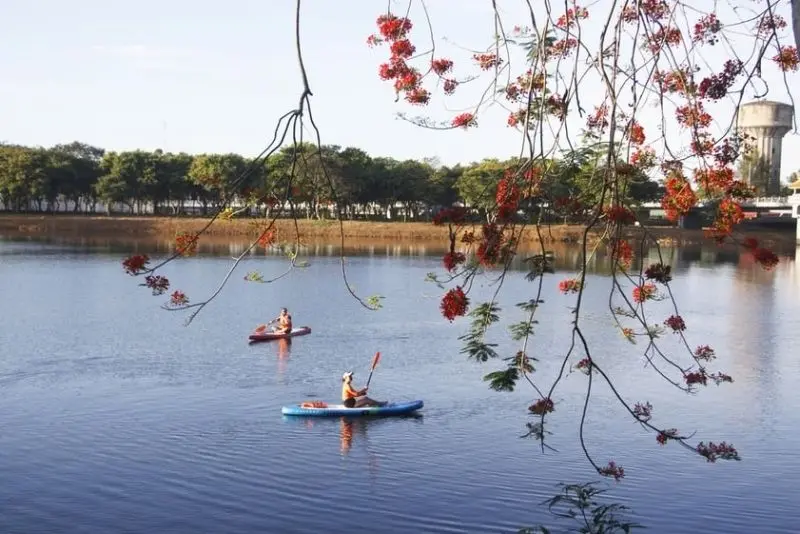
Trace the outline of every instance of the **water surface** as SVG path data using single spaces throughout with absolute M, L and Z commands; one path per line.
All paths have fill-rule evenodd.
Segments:
M 286 261 L 271 255 L 255 255 L 243 264 L 223 293 L 186 328 L 183 314 L 159 309 L 164 297 L 154 297 L 120 269 L 130 244 L 88 248 L 55 242 L 0 241 L 0 451 L 0 533 L 70 532 L 346 532 L 355 528 L 369 532 L 507 532 L 541 522 L 557 526 L 538 503 L 558 490 L 555 484 L 598 480 L 582 455 L 576 437 L 586 377 L 572 372 L 556 392 L 549 443 L 559 451 L 542 454 L 535 441 L 520 438 L 534 394 L 525 385 L 512 393 L 492 393 L 480 378 L 503 363 L 477 364 L 459 354 L 466 321 L 446 322 L 437 311 L 441 290 L 424 281 L 426 273 L 439 269 L 439 259 L 413 248 L 380 247 L 347 256 L 348 278 L 359 295 L 384 294 L 384 309 L 373 313 L 352 300 L 343 285 L 335 248 L 311 251 L 309 268 L 296 270 L 275 284 L 246 284 L 243 273 L 257 269 L 267 276 L 283 273 Z M 713 344 L 720 357 L 715 367 L 734 375 L 735 384 L 709 387 L 690 397 L 669 387 L 643 366 L 642 347 L 629 345 L 610 326 L 606 301 L 610 280 L 602 271 L 602 257 L 587 284 L 586 331 L 595 353 L 628 401 L 651 401 L 657 422 L 697 433 L 697 440 L 733 441 L 744 460 L 711 464 L 674 445 L 663 447 L 627 417 L 606 386 L 594 381 L 586 432 L 587 446 L 600 464 L 613 460 L 626 468 L 626 479 L 612 487 L 611 497 L 634 508 L 634 518 L 654 532 L 797 532 L 796 488 L 800 466 L 796 457 L 800 371 L 794 340 L 800 324 L 800 276 L 792 257 L 767 274 L 744 256 L 711 248 L 663 251 L 677 270 L 673 285 L 691 344 Z M 383 399 L 425 399 L 421 417 L 346 421 L 282 418 L 280 406 L 310 398 L 336 399 L 343 370 L 355 370 L 358 385 L 365 381 L 372 355 L 379 350 L 383 359 L 371 382 L 371 395 Z M 540 359 L 537 379 L 548 385 L 569 345 L 569 309 L 575 298 L 558 294 L 554 285 L 574 267 L 575 255 L 563 253 L 558 258 L 560 273 L 545 284 L 543 312 L 530 353 Z M 172 263 L 163 273 L 195 301 L 210 293 L 230 266 L 229 250 Z M 290 307 L 297 325 L 311 325 L 313 333 L 290 343 L 246 344 L 250 328 L 275 315 L 281 306 Z M 512 304 L 533 297 L 534 288 L 517 270 L 506 280 L 500 301 L 509 316 L 493 335 L 504 358 L 518 349 L 502 328 L 523 317 Z M 486 279 L 474 294 L 488 296 L 494 289 Z M 665 347 L 678 350 L 675 341 L 667 338 Z

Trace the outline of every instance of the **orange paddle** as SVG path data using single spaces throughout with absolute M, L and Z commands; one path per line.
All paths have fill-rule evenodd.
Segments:
M 380 351 L 378 351 L 373 358 L 372 361 L 370 373 L 365 387 L 368 389 L 372 374 L 380 360 Z

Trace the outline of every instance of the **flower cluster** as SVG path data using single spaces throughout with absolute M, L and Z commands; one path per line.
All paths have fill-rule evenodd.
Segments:
M 632 411 L 635 417 L 640 421 L 644 422 L 649 421 L 652 417 L 652 411 L 653 407 L 649 402 L 643 403 L 636 403 Z
M 186 232 L 180 232 L 176 235 L 175 244 L 176 253 L 182 256 L 191 256 L 197 253 L 197 249 L 199 236 L 197 234 Z
M 145 255 L 134 255 L 127 258 L 122 262 L 125 272 L 131 275 L 136 275 L 146 270 L 150 259 L 148 255 L 144 254 Z
M 440 307 L 445 318 L 452 322 L 456 317 L 465 315 L 468 309 L 469 304 L 469 300 L 461 287 L 456 287 L 456 288 L 449 290 L 442 299 Z
M 657 296 L 657 289 L 655 285 L 651 283 L 644 283 L 644 284 L 634 287 L 632 295 L 634 302 L 639 303 L 644 303 L 645 301 L 655 299 Z
M 670 428 L 672 429 L 667 429 L 659 431 L 656 437 L 656 441 L 662 446 L 666 444 L 668 440 L 676 438 L 678 434 L 678 430 L 674 428 Z
M 578 293 L 582 289 L 583 285 L 581 281 L 576 278 L 571 279 L 567 279 L 563 280 L 559 283 L 559 291 L 565 294 L 570 293 Z
M 625 476 L 623 467 L 617 465 L 614 461 L 610 461 L 607 466 L 598 469 L 598 473 L 604 476 L 613 477 L 617 481 L 621 480 Z
M 708 462 L 714 462 L 718 459 L 735 460 L 741 460 L 737 451 L 732 445 L 722 442 L 718 444 L 711 442 L 707 444 L 701 442 L 696 446 L 696 451 L 707 459 Z
M 183 292 L 176 290 L 171 294 L 170 301 L 170 305 L 177 307 L 184 306 L 189 304 L 189 300 Z
M 543 398 L 538 400 L 529 406 L 528 410 L 532 413 L 538 415 L 543 415 L 554 411 L 554 404 L 552 400 L 548 398 Z
M 672 315 L 665 320 L 664 324 L 669 327 L 675 332 L 681 332 L 686 329 L 686 325 L 682 317 L 678 315 Z
M 447 252 L 443 257 L 443 263 L 446 270 L 450 272 L 454 271 L 459 265 L 465 262 L 466 258 L 464 254 L 460 252 Z
M 162 294 L 168 290 L 170 286 L 170 282 L 167 278 L 160 275 L 149 275 L 145 277 L 145 283 L 141 284 L 151 289 L 153 295 L 157 296 Z
M 658 263 L 656 264 L 652 264 L 645 270 L 644 275 L 647 280 L 654 280 L 660 283 L 665 284 L 669 283 L 672 279 L 671 274 L 671 266 Z
M 590 358 L 582 358 L 574 367 L 575 369 L 582 372 L 587 375 L 591 372 L 592 368 L 592 363 Z

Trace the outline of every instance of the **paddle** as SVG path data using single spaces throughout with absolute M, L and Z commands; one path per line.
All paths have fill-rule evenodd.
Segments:
M 256 333 L 259 333 L 263 331 L 270 325 L 274 323 L 277 319 L 273 319 L 273 320 L 265 324 L 262 324 L 258 326 L 255 330 Z
M 373 358 L 372 361 L 370 373 L 367 380 L 365 388 L 368 388 L 373 372 L 380 360 L 380 351 L 378 351 Z

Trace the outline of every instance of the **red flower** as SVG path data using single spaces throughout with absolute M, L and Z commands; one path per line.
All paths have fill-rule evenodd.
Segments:
M 666 284 L 672 280 L 671 273 L 671 266 L 659 263 L 657 264 L 652 264 L 645 270 L 644 274 L 646 279 L 655 280 L 658 282 Z
M 582 287 L 582 284 L 580 280 L 576 278 L 572 279 L 566 279 L 559 282 L 559 291 L 565 294 L 572 293 L 576 293 L 580 291 Z
M 659 444 L 663 446 L 669 439 L 673 439 L 677 437 L 678 433 L 677 429 L 673 428 L 672 429 L 668 429 L 660 431 L 657 436 L 656 439 Z
M 164 293 L 169 288 L 170 284 L 169 280 L 165 277 L 158 275 L 149 275 L 145 277 L 145 283 L 141 284 L 151 289 L 153 295 L 160 295 Z
M 715 352 L 712 348 L 707 345 L 702 345 L 704 346 L 699 346 L 695 349 L 694 353 L 694 357 L 699 360 L 709 361 L 715 358 Z
M 448 291 L 444 296 L 441 302 L 440 307 L 443 316 L 451 322 L 458 316 L 463 316 L 466 314 L 469 304 L 469 300 L 459 285 L 457 287 Z
M 443 260 L 444 267 L 451 272 L 459 265 L 465 262 L 465 254 L 458 252 L 449 252 L 444 255 Z
M 756 248 L 752 253 L 754 258 L 760 265 L 767 270 L 770 270 L 776 266 L 779 262 L 778 256 L 771 251 L 767 249 L 763 248 Z
M 646 138 L 643 127 L 639 123 L 634 122 L 630 127 L 629 136 L 631 143 L 635 145 L 640 145 L 645 142 Z
M 183 306 L 188 304 L 189 300 L 183 292 L 177 290 L 172 293 L 170 300 L 170 304 L 173 306 Z
M 598 469 L 598 473 L 605 476 L 613 477 L 617 482 L 624 477 L 624 469 L 616 464 L 616 463 L 612 461 L 605 467 Z
M 464 222 L 466 214 L 466 209 L 462 207 L 453 207 L 442 209 L 434 215 L 433 220 L 434 225 L 441 225 L 445 223 L 454 223 L 456 224 Z
M 546 413 L 550 413 L 554 411 L 554 404 L 552 400 L 548 398 L 542 398 L 537 401 L 528 408 L 531 413 L 538 415 L 542 415 Z
M 642 303 L 646 301 L 655 297 L 656 293 L 656 286 L 651 283 L 644 283 L 643 285 L 635 287 L 633 290 L 633 300 L 638 303 Z
M 457 127 L 461 127 L 465 129 L 472 127 L 477 126 L 477 122 L 474 114 L 470 113 L 463 113 L 453 118 L 452 122 L 452 126 Z
M 620 205 L 616 205 L 612 206 L 609 206 L 604 209 L 604 213 L 607 219 L 612 222 L 622 224 L 632 224 L 636 219 L 635 214 L 627 207 Z
M 633 250 L 628 242 L 623 239 L 614 239 L 612 242 L 612 253 L 621 269 L 626 270 L 630 268 L 633 258 Z
M 673 315 L 664 320 L 664 324 L 668 326 L 675 332 L 685 331 L 686 327 L 685 323 L 681 316 Z
M 488 53 L 486 54 L 474 54 L 473 59 L 478 63 L 479 67 L 483 70 L 489 70 L 493 68 L 502 64 L 503 60 L 493 53 Z
M 423 88 L 415 87 L 406 93 L 405 100 L 412 104 L 421 105 L 426 105 L 430 100 L 430 92 Z
M 387 40 L 392 41 L 403 38 L 412 28 L 412 24 L 410 20 L 406 18 L 400 18 L 392 14 L 378 16 L 377 23 L 380 34 Z
M 588 375 L 591 371 L 592 365 L 590 358 L 584 358 L 578 362 L 574 367 L 584 373 Z
M 437 75 L 441 76 L 448 72 L 452 69 L 453 65 L 453 61 L 448 59 L 441 58 L 439 59 L 435 59 L 431 61 L 431 68 Z
M 707 458 L 707 462 L 714 462 L 718 459 L 728 459 L 739 460 L 740 458 L 735 448 L 725 442 L 717 444 L 710 442 L 706 445 L 703 441 L 697 445 L 696 449 L 699 454 Z
M 175 244 L 176 251 L 179 255 L 186 256 L 196 255 L 199 235 L 187 232 L 179 232 L 176 237 Z
M 409 58 L 413 55 L 416 50 L 415 46 L 407 39 L 401 39 L 403 40 L 398 40 L 392 43 L 390 47 L 391 54 L 396 58 Z
M 145 270 L 147 265 L 150 260 L 148 255 L 135 255 L 126 259 L 122 262 L 125 272 L 131 275 L 135 275 Z
M 793 46 L 782 46 L 779 53 L 772 58 L 779 66 L 784 71 L 797 71 L 800 64 L 800 57 L 797 48 Z

